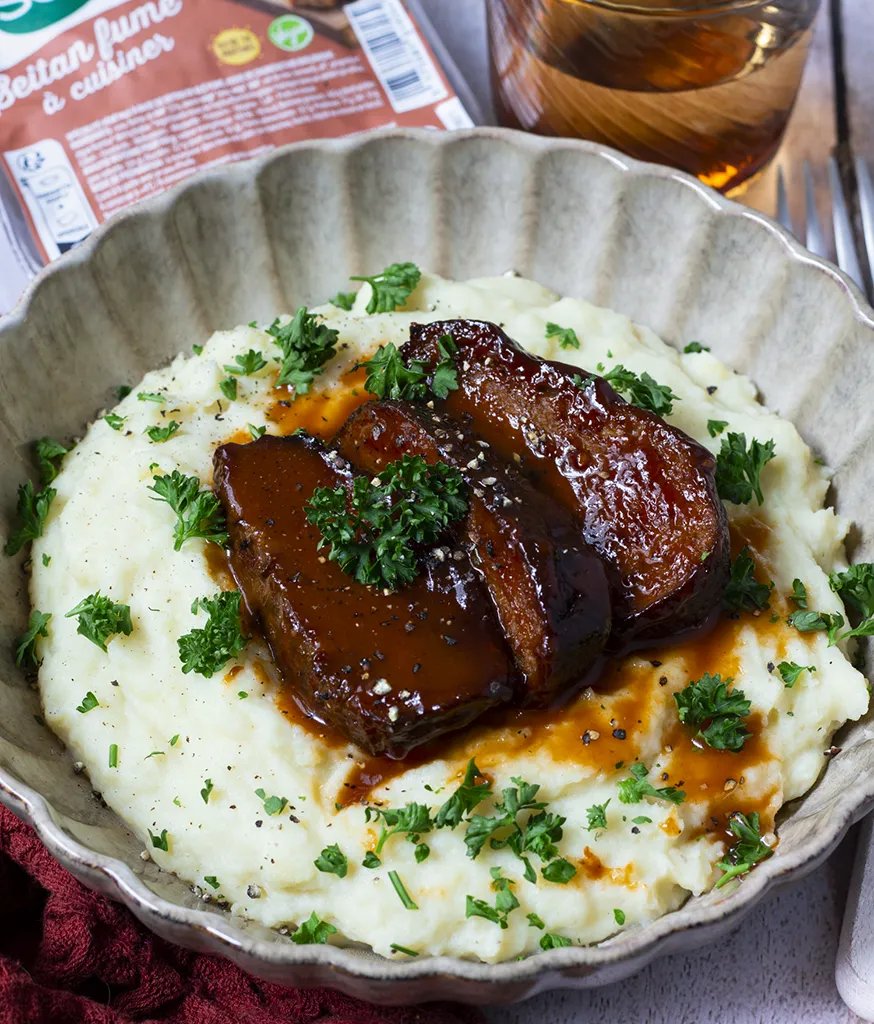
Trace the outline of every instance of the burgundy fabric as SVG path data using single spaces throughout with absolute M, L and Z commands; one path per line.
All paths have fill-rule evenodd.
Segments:
M 222 958 L 192 953 L 153 936 L 124 907 L 85 888 L 51 857 L 31 829 L 0 805 L 0 1024 L 125 1024 L 155 1022 L 167 1024 L 306 1024 L 316 1021 L 332 1024 L 481 1024 L 479 1012 L 450 1004 L 432 1004 L 416 1008 L 380 1008 L 325 990 L 292 990 L 257 980 Z

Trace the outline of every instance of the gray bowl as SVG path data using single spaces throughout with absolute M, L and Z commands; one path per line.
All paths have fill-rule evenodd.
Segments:
M 767 217 L 727 201 L 683 173 L 639 163 L 595 145 L 490 130 L 457 133 L 393 132 L 291 146 L 256 161 L 201 173 L 164 195 L 121 214 L 40 275 L 15 311 L 0 324 L 0 489 L 4 536 L 12 516 L 16 486 L 29 475 L 29 445 L 38 435 L 72 436 L 112 400 L 113 391 L 219 329 L 319 302 L 345 285 L 347 277 L 405 258 L 459 280 L 514 269 L 556 290 L 622 311 L 677 345 L 704 339 L 716 355 L 757 382 L 767 405 L 795 422 L 808 443 L 835 469 L 836 508 L 858 525 L 856 559 L 873 559 L 874 508 L 868 496 L 874 473 L 874 406 L 868 393 L 874 377 L 874 321 L 858 290 L 833 267 L 812 256 Z M 811 793 L 782 812 L 779 849 L 733 892 L 709 893 L 648 925 L 626 931 L 596 947 L 556 949 L 518 962 L 490 965 L 444 957 L 392 963 L 361 949 L 294 945 L 277 933 L 203 906 L 184 883 L 140 858 L 141 845 L 119 819 L 100 804 L 57 740 L 36 719 L 38 702 L 8 654 L 27 617 L 26 579 L 18 559 L 0 559 L 0 587 L 5 609 L 0 630 L 0 800 L 33 825 L 52 854 L 82 882 L 124 902 L 150 929 L 175 943 L 226 956 L 262 978 L 295 986 L 330 986 L 370 1001 L 398 1004 L 441 998 L 477 1003 L 511 1001 L 557 986 L 597 986 L 621 979 L 663 953 L 694 949 L 727 933 L 772 888 L 815 868 L 874 801 L 874 749 L 868 719 L 849 727 L 837 740 L 843 748 Z

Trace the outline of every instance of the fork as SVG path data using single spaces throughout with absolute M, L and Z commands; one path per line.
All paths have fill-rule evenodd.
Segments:
M 782 226 L 792 233 L 814 254 L 830 260 L 836 254 L 836 261 L 841 270 L 862 289 L 866 287 L 853 236 L 852 222 L 836 159 L 831 156 L 827 168 L 829 184 L 832 195 L 831 209 L 834 240 L 834 251 L 830 246 L 817 209 L 812 168 L 808 160 L 803 163 L 805 222 L 803 235 L 795 231 L 790 212 L 786 183 L 782 166 L 777 170 L 777 219 Z M 869 263 L 874 277 L 874 187 L 864 161 L 857 160 L 860 204 Z M 864 185 L 861 175 L 864 171 Z

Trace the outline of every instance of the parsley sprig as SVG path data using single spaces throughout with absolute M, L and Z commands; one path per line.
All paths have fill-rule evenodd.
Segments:
M 15 555 L 29 542 L 42 536 L 49 510 L 57 492 L 52 487 L 46 487 L 36 493 L 31 480 L 18 487 L 17 514 L 21 526 L 9 536 L 3 550 L 8 555 Z
M 45 485 L 51 484 L 57 476 L 60 468 L 60 463 L 69 450 L 61 443 L 48 437 L 42 437 L 35 442 L 35 453 L 40 470 L 41 482 Z
M 178 517 L 174 527 L 174 550 L 180 550 L 185 541 L 195 538 L 201 538 L 223 546 L 228 542 L 225 517 L 218 498 L 210 490 L 200 490 L 200 480 L 194 476 L 186 476 L 175 470 L 169 474 L 153 476 L 153 486 L 147 488 L 157 496 L 153 500 L 166 502 Z
M 805 671 L 812 673 L 816 671 L 815 666 L 803 666 L 793 662 L 781 661 L 777 667 L 786 688 L 792 688 L 802 673 Z
M 470 814 L 477 805 L 491 794 L 491 782 L 487 780 L 478 784 L 475 779 L 484 778 L 472 758 L 467 766 L 464 778 L 459 787 L 439 809 L 434 819 L 435 827 L 439 829 L 445 827 L 454 828 L 458 826 L 466 815 Z
M 377 481 L 361 476 L 354 479 L 350 494 L 345 487 L 316 489 L 305 507 L 306 519 L 322 533 L 319 548 L 330 546 L 329 557 L 360 583 L 396 590 L 412 582 L 418 572 L 417 546 L 432 545 L 450 524 L 466 512 L 466 489 L 459 471 L 443 463 L 428 465 L 421 456 L 404 456 L 379 474 Z
M 511 889 L 515 883 L 511 880 L 502 876 L 500 867 L 491 867 L 490 872 L 492 879 L 491 887 L 495 894 L 495 906 L 490 905 L 487 901 L 467 895 L 466 900 L 466 918 L 481 917 L 498 925 L 502 929 L 507 929 L 508 925 L 507 919 L 510 913 L 521 905 Z
M 15 664 L 28 670 L 36 670 L 40 663 L 36 656 L 37 637 L 48 637 L 48 624 L 53 616 L 34 609 L 30 614 L 27 631 L 17 640 L 15 659 Z
M 84 636 L 106 652 L 108 639 L 117 634 L 130 635 L 133 630 L 129 605 L 113 602 L 111 597 L 102 595 L 98 591 L 86 597 L 70 611 L 66 614 L 65 618 L 78 617 L 77 633 Z
M 458 390 L 457 373 L 454 360 L 457 349 L 451 333 L 439 337 L 437 344 L 440 358 L 432 374 L 428 361 L 412 359 L 405 363 L 400 352 L 393 343 L 381 346 L 370 360 L 356 365 L 365 367 L 368 372 L 365 382 L 365 390 L 379 398 L 387 398 L 397 400 L 411 400 L 424 399 L 430 393 L 440 400 L 446 399 L 450 391 Z
M 858 563 L 841 572 L 830 573 L 829 584 L 831 590 L 838 594 L 849 610 L 855 612 L 865 620 L 874 616 L 874 563 Z
M 431 831 L 434 826 L 429 807 L 413 802 L 400 809 L 396 809 L 368 806 L 365 810 L 365 822 L 380 821 L 382 828 L 373 854 L 379 857 L 387 840 L 392 836 L 404 832 L 417 843 L 420 834 Z
M 542 874 L 546 880 L 564 884 L 576 875 L 576 870 L 570 862 L 561 857 L 557 845 L 563 836 L 564 817 L 546 810 L 547 803 L 536 800 L 540 785 L 530 784 L 520 778 L 512 777 L 513 786 L 502 790 L 502 800 L 495 805 L 495 813 L 491 815 L 474 814 L 469 818 L 465 838 L 468 856 L 475 859 L 488 841 L 491 850 L 509 848 L 524 865 L 523 875 L 528 882 L 536 883 L 536 875 L 529 856 L 537 856 L 544 864 Z M 531 812 L 525 823 L 520 823 L 518 816 L 526 811 Z
M 308 920 L 302 922 L 290 937 L 295 944 L 326 944 L 329 936 L 337 932 L 336 927 L 320 919 L 313 911 Z
M 765 465 L 775 457 L 775 443 L 772 439 L 763 443 L 754 438 L 747 447 L 745 434 L 729 432 L 722 440 L 716 467 L 716 483 L 718 494 L 723 500 L 738 504 L 748 504 L 755 495 L 759 505 L 763 504 L 764 500 L 759 477 Z
M 420 281 L 421 272 L 417 266 L 410 262 L 390 264 L 381 273 L 371 277 L 361 276 L 351 276 L 350 280 L 364 282 L 370 284 L 372 292 L 366 308 L 367 314 L 388 313 L 404 305 Z
M 755 575 L 755 564 L 749 553 L 749 548 L 745 546 L 734 560 L 731 566 L 729 581 L 723 596 L 723 602 L 730 611 L 759 611 L 769 608 L 769 597 L 774 586 L 773 582 L 767 585 L 757 582 Z
M 262 352 L 250 349 L 247 353 L 235 356 L 235 360 L 233 364 L 224 364 L 224 371 L 232 375 L 253 375 L 268 364 Z
M 673 402 L 680 399 L 669 386 L 659 384 L 645 371 L 639 376 L 626 368 L 620 363 L 603 375 L 603 379 L 617 391 L 625 395 L 632 404 L 663 417 L 669 416 L 673 408 Z
M 632 778 L 623 780 L 618 783 L 619 795 L 620 802 L 630 804 L 640 802 L 644 796 L 663 799 L 675 804 L 681 804 L 685 799 L 685 792 L 672 786 L 656 788 L 651 785 L 646 778 L 648 771 L 645 765 L 641 763 L 635 763 L 629 767 Z
M 293 388 L 295 396 L 307 393 L 316 375 L 320 374 L 324 365 L 335 355 L 339 332 L 326 326 L 317 315 L 309 313 L 306 306 L 301 306 L 297 310 L 292 320 L 283 326 L 277 318 L 266 330 L 282 351 L 282 362 L 276 386 L 288 385 Z
M 166 425 L 159 425 L 151 426 L 145 429 L 144 433 L 148 435 L 152 443 L 164 443 L 174 436 L 181 426 L 180 422 L 171 419 Z
M 348 861 L 346 857 L 336 843 L 323 849 L 314 864 L 319 871 L 326 873 L 334 874 L 343 879 L 348 874 Z
M 237 591 L 222 591 L 210 598 L 202 598 L 194 601 L 191 610 L 194 615 L 201 608 L 209 614 L 205 627 L 195 629 L 179 638 L 177 643 L 184 673 L 195 672 L 209 678 L 243 650 L 249 639 L 242 632 L 240 621 L 241 592 Z
M 605 803 L 600 805 L 596 804 L 588 808 L 586 812 L 587 816 L 587 830 L 592 831 L 598 829 L 606 829 L 608 825 L 606 814 L 606 809 L 610 802 L 609 798 Z
M 580 349 L 581 345 L 578 337 L 574 329 L 570 328 L 564 328 L 553 322 L 547 322 L 545 326 L 545 334 L 547 338 L 555 338 L 562 349 Z
M 730 816 L 729 827 L 739 841 L 731 847 L 725 860 L 719 862 L 717 866 L 725 872 L 716 884 L 716 888 L 723 886 L 732 878 L 748 872 L 754 865 L 770 856 L 773 851 L 763 840 L 760 830 L 759 815 L 754 812 L 747 816 L 740 812 L 735 812 Z
M 713 749 L 739 752 L 749 735 L 742 720 L 750 714 L 751 705 L 742 690 L 735 689 L 728 691 L 728 685 L 733 681 L 730 677 L 723 680 L 720 675 L 705 673 L 699 680 L 689 683 L 682 691 L 673 694 L 681 723 L 699 727 L 696 735 Z

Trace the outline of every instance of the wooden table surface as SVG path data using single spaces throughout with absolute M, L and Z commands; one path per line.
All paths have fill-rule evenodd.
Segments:
M 856 839 L 854 830 L 828 862 L 801 882 L 763 902 L 730 938 L 693 954 L 661 958 L 626 981 L 600 989 L 551 993 L 512 1007 L 487 1009 L 489 1024 L 729 1024 L 843 1024 L 860 1021 L 841 1001 L 834 983 L 834 962 Z M 783 167 L 796 231 L 803 224 L 803 161 L 811 163 L 819 214 L 834 254 L 826 163 L 832 152 L 839 158 L 845 190 L 853 203 L 855 195 L 853 156 L 861 155 L 874 164 L 874 0 L 824 0 L 801 91 L 777 161 L 749 190 L 743 201 L 773 216 L 776 212 L 776 165 Z M 419 0 L 483 107 L 490 108 L 483 0 Z

